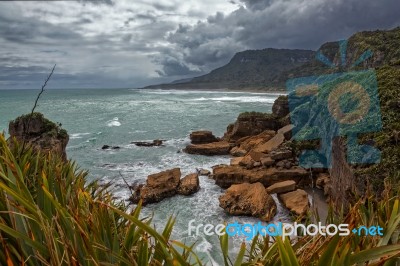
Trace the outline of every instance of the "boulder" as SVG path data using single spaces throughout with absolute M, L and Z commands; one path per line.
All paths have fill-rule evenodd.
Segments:
M 214 136 L 211 131 L 195 131 L 190 134 L 190 139 L 192 144 L 205 144 L 219 141 L 219 139 Z
M 34 113 L 21 116 L 17 118 L 9 123 L 9 130 L 10 138 L 8 141 L 9 145 L 13 145 L 12 139 L 15 139 L 20 142 L 24 142 L 33 148 L 34 151 L 39 151 L 42 153 L 51 153 L 60 156 L 63 160 L 67 160 L 66 147 L 69 140 L 69 136 L 65 130 L 61 128 L 61 124 L 57 124 L 47 119 L 40 113 Z
M 230 154 L 233 156 L 238 157 L 242 157 L 247 154 L 247 150 L 241 148 L 237 146 L 235 147 L 234 147 L 230 150 Z
M 266 167 L 267 167 L 271 166 L 275 164 L 275 160 L 274 160 L 270 157 L 269 156 L 261 158 L 260 163 L 261 161 L 261 164 L 265 166 Z
M 278 121 L 276 116 L 272 114 L 261 113 L 255 112 L 248 113 L 243 113 L 239 115 L 235 123 L 228 126 L 227 131 L 224 135 L 223 139 L 230 142 L 235 142 L 240 139 L 247 136 L 252 136 L 257 135 L 266 130 L 273 130 L 275 131 L 279 129 L 280 125 Z
M 251 216 L 259 218 L 264 221 L 269 221 L 275 216 L 277 208 L 275 202 L 271 196 L 267 193 L 264 187 L 261 183 L 253 183 L 255 184 L 243 183 L 245 184 L 232 185 L 223 195 L 219 197 L 220 206 L 228 213 L 232 215 L 238 215 Z
M 247 156 L 244 156 L 242 160 L 239 163 L 239 165 L 244 167 L 248 169 L 254 168 L 253 167 L 253 166 L 255 162 L 250 155 L 245 155 Z
M 278 193 L 276 194 L 284 193 L 288 192 L 293 191 L 296 189 L 296 182 L 292 180 L 286 180 L 288 181 L 279 182 L 272 185 L 267 188 L 267 192 L 270 194 L 273 194 Z
M 147 179 L 146 184 L 138 189 L 135 194 L 132 198 L 133 203 L 137 203 L 141 199 L 144 205 L 151 203 L 159 202 L 165 198 L 171 197 L 176 194 L 180 181 L 181 173 L 179 168 L 173 168 L 175 169 L 168 170 L 155 174 L 149 175 Z
M 283 194 L 279 194 L 279 197 L 285 207 L 289 209 L 292 213 L 293 212 L 298 215 L 303 215 L 306 213 L 309 208 L 309 204 L 308 195 L 304 190 L 298 189 L 295 191 L 290 192 Z
M 284 142 L 285 138 L 283 134 L 282 133 L 278 133 L 271 139 L 265 143 L 263 144 L 258 145 L 252 149 L 255 150 L 253 151 L 264 153 L 268 153 L 276 149 Z
M 330 183 L 330 178 L 329 174 L 325 173 L 320 173 L 322 174 L 318 174 L 316 181 L 316 184 L 317 188 L 322 189 L 324 189 L 325 186 Z
M 278 151 L 274 151 L 269 154 L 271 158 L 271 159 L 276 160 L 282 160 L 292 158 L 294 157 L 292 151 L 288 150 L 280 150 Z
M 290 113 L 289 109 L 288 96 L 282 95 L 275 100 L 273 105 L 272 108 L 272 113 L 278 117 L 279 118 L 280 118 L 284 117 Z
M 177 189 L 177 193 L 181 195 L 190 195 L 196 193 L 200 188 L 199 182 L 199 178 L 197 174 L 195 173 L 185 176 L 182 180 L 181 178 L 180 183 Z
M 240 149 L 244 150 L 247 152 L 248 152 L 254 148 L 256 146 L 263 144 L 267 142 L 271 139 L 276 135 L 275 131 L 271 130 L 267 130 L 255 136 L 249 137 L 248 137 L 243 141 L 240 144 Z
M 198 173 L 198 175 L 203 176 L 208 176 L 212 173 L 208 170 L 206 169 L 196 169 Z
M 240 164 L 240 161 L 245 157 L 235 157 L 237 158 L 232 158 L 230 161 L 230 165 L 232 166 L 236 166 Z
M 275 183 L 288 180 L 293 180 L 297 183 L 307 184 L 311 182 L 309 178 L 308 172 L 302 168 L 298 167 L 293 167 L 290 169 L 278 169 L 274 167 L 266 168 L 260 168 L 246 169 L 239 166 L 221 166 L 213 168 L 213 178 L 218 186 L 223 188 L 227 188 L 234 184 L 249 183 L 254 183 L 258 182 L 262 183 L 266 187 L 273 185 Z
M 218 141 L 220 142 L 216 142 L 205 144 L 191 144 L 187 146 L 184 150 L 184 152 L 191 154 L 206 155 L 206 156 L 219 155 L 228 155 L 231 148 L 231 146 L 228 142 L 224 141 Z

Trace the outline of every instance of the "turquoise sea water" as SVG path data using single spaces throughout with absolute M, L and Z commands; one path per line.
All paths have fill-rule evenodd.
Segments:
M 40 101 L 37 110 L 53 121 L 60 122 L 70 135 L 70 141 L 67 148 L 68 157 L 76 161 L 80 167 L 90 171 L 90 179 L 100 179 L 104 182 L 113 181 L 115 195 L 124 200 L 130 196 L 120 174 L 129 182 L 144 182 L 149 174 L 176 167 L 181 167 L 182 176 L 195 171 L 195 168 L 208 168 L 219 163 L 229 163 L 229 156 L 210 157 L 189 155 L 179 151 L 190 142 L 188 136 L 192 130 L 206 129 L 213 131 L 216 136 L 222 136 L 228 124 L 234 122 L 240 112 L 251 111 L 270 112 L 274 101 L 278 94 L 196 91 L 177 91 L 113 89 L 104 90 L 46 90 Z M 218 206 L 218 198 L 222 191 L 214 182 L 206 177 L 200 177 L 201 190 L 191 197 L 177 196 L 144 208 L 144 215 L 154 214 L 154 223 L 157 228 L 161 228 L 172 213 L 178 215 L 173 237 L 187 243 L 197 242 L 197 251 L 203 256 L 203 260 L 213 264 L 221 263 L 219 252 L 219 244 L 216 236 L 208 236 L 188 237 L 188 221 L 196 218 L 196 224 L 211 223 L 215 225 L 224 221 L 259 222 L 255 219 L 242 217 L 230 217 L 224 214 L 223 209 Z M 22 114 L 29 113 L 38 91 L 34 90 L 0 90 L 0 130 L 7 132 L 9 121 Z M 145 141 L 155 139 L 166 139 L 165 147 L 139 147 L 129 144 L 133 141 Z M 278 205 L 278 214 L 275 218 L 276 221 L 288 218 L 287 212 Z M 103 144 L 121 146 L 121 150 L 105 151 L 101 150 Z M 236 248 L 243 239 L 234 239 L 233 243 Z

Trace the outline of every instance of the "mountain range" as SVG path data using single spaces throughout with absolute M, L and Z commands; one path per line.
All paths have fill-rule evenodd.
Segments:
M 339 52 L 339 41 L 325 43 L 317 50 L 335 65 L 341 66 L 333 68 L 326 65 L 316 59 L 317 51 L 294 49 L 278 49 L 270 48 L 259 50 L 248 50 L 236 53 L 228 64 L 216 69 L 205 75 L 197 77 L 179 80 L 166 84 L 151 85 L 144 88 L 159 89 L 205 89 L 209 90 L 218 89 L 241 90 L 277 91 L 284 90 L 286 81 L 290 78 L 331 73 L 350 69 L 350 67 L 365 51 L 370 50 L 374 53 L 372 56 L 355 68 L 355 69 L 377 67 L 384 64 L 393 65 L 400 65 L 400 49 L 397 44 L 400 43 L 400 27 L 391 30 L 385 31 L 380 30 L 359 32 L 351 36 L 348 40 L 345 66 L 341 64 L 341 56 Z

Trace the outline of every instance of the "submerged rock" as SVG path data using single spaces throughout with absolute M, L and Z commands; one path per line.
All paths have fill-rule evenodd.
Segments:
M 135 144 L 136 146 L 149 147 L 158 146 L 162 146 L 164 140 L 161 140 L 157 139 L 150 142 L 131 142 L 131 144 Z
M 101 149 L 104 150 L 115 149 L 113 150 L 117 149 L 121 149 L 120 148 L 119 146 L 115 146 L 103 145 Z
M 57 124 L 47 119 L 40 113 L 33 113 L 32 116 L 30 114 L 21 116 L 17 118 L 9 123 L 9 131 L 10 137 L 9 141 L 10 145 L 13 145 L 12 140 L 14 138 L 20 142 L 24 142 L 30 146 L 36 151 L 39 151 L 43 153 L 52 153 L 61 156 L 61 158 L 65 160 L 67 159 L 66 148 L 69 138 L 67 131 L 61 128 L 61 124 Z
M 228 213 L 232 215 L 242 215 L 251 216 L 259 218 L 264 221 L 269 221 L 275 216 L 277 208 L 275 202 L 271 196 L 267 193 L 265 187 L 260 183 L 253 183 L 255 184 L 243 183 L 245 184 L 233 185 L 228 189 L 226 190 L 225 194 L 219 197 L 220 206 Z

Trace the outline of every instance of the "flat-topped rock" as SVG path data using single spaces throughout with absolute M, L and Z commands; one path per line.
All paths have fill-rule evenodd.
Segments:
M 240 215 L 251 216 L 259 218 L 264 221 L 269 221 L 275 216 L 277 208 L 275 203 L 273 199 L 266 191 L 264 187 L 261 183 L 253 183 L 255 184 L 243 183 L 245 184 L 232 185 L 223 195 L 219 197 L 220 206 L 228 213 L 232 215 Z
M 290 192 L 283 194 L 279 194 L 279 198 L 282 202 L 286 208 L 287 208 L 292 212 L 298 215 L 303 215 L 308 211 L 309 207 L 308 194 L 304 190 L 298 189 L 295 191 Z
M 176 168 L 168 170 L 162 172 L 150 175 L 148 177 L 145 185 L 140 187 L 136 190 L 135 195 L 132 195 L 131 200 L 134 203 L 138 203 L 141 199 L 144 205 L 151 203 L 159 202 L 165 198 L 170 197 L 176 194 L 180 181 L 181 173 L 179 168 Z
M 215 137 L 211 131 L 201 130 L 203 131 L 195 131 L 190 134 L 190 139 L 192 144 L 205 144 L 219 141 L 219 139 Z
M 279 182 L 272 185 L 267 188 L 267 192 L 270 194 L 274 194 L 277 193 L 277 194 L 289 192 L 294 191 L 296 188 L 296 182 L 292 180 L 286 180 L 288 181 Z
M 216 142 L 205 144 L 193 144 L 186 146 L 185 150 L 183 151 L 190 154 L 207 155 L 205 156 L 220 155 L 228 155 L 231 148 L 231 144 L 225 141 L 218 141 L 220 142 Z

